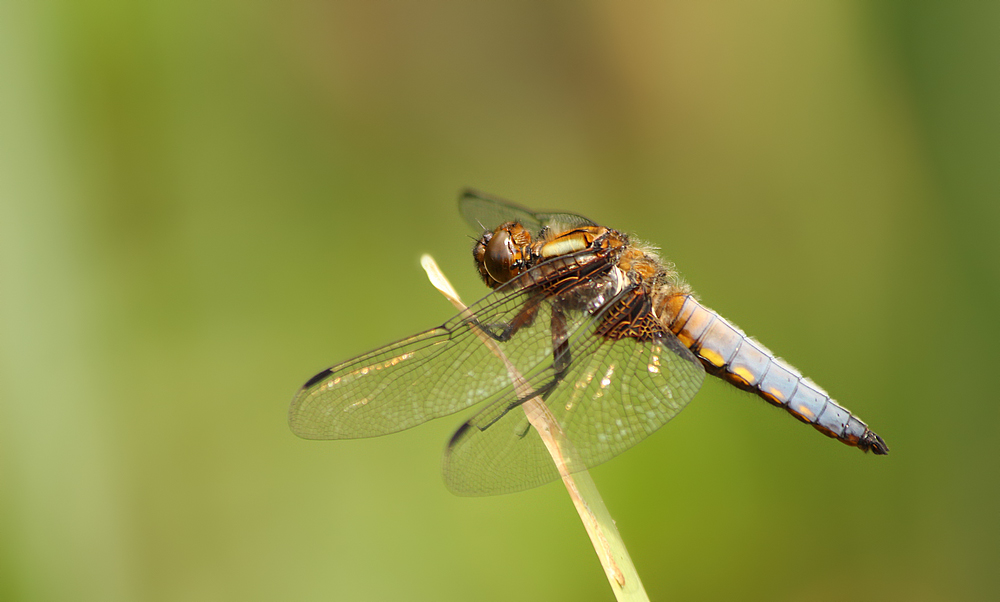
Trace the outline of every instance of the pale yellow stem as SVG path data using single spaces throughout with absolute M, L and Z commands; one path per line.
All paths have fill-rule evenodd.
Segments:
M 536 397 L 521 405 L 528 419 L 543 441 L 559 472 L 594 547 L 617 600 L 649 601 L 618 531 L 593 481 L 558 422 L 540 397 Z M 472 313 L 463 302 L 430 255 L 423 255 L 420 261 L 432 284 L 466 317 L 472 317 Z M 480 338 L 506 366 L 519 397 L 531 392 L 528 384 L 499 347 L 496 341 L 480 330 L 475 329 Z

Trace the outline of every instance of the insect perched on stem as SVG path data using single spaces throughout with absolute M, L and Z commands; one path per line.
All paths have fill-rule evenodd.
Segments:
M 878 456 L 889 453 L 885 441 L 815 384 L 715 312 L 702 305 L 673 268 L 649 248 L 631 243 L 627 235 L 571 213 L 535 213 L 510 202 L 469 190 L 460 197 L 460 211 L 469 224 L 483 230 L 472 251 L 480 277 L 493 291 L 445 324 L 359 356 L 317 374 L 304 385 L 293 400 L 288 417 L 293 433 L 309 439 L 345 439 L 377 436 L 397 432 L 480 403 L 484 406 L 458 429 L 449 442 L 443 465 L 448 488 L 462 495 L 492 495 L 532 488 L 560 477 L 540 437 L 523 412 L 514 410 L 531 399 L 541 399 L 575 449 L 581 468 L 595 466 L 629 449 L 668 422 L 693 398 L 707 372 L 784 409 L 826 435 Z M 512 383 L 511 366 L 524 382 Z

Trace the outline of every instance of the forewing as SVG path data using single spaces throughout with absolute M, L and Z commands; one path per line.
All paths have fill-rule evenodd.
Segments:
M 472 189 L 467 189 L 460 195 L 459 204 L 460 212 L 467 223 L 476 231 L 492 230 L 501 224 L 510 221 L 517 221 L 533 233 L 538 233 L 544 226 L 558 233 L 578 226 L 595 226 L 594 222 L 582 216 L 566 213 L 534 212 L 513 202 Z
M 544 401 L 575 450 L 577 470 L 598 465 L 634 446 L 669 421 L 690 401 L 702 384 L 704 371 L 697 359 L 671 333 L 664 331 L 645 341 L 628 338 L 615 341 L 594 335 L 592 328 L 577 331 L 570 341 L 572 360 L 563 377 L 557 381 Z M 513 406 L 520 402 L 511 389 L 506 396 L 480 411 L 454 435 L 443 462 L 448 488 L 459 495 L 493 495 L 528 489 L 558 478 L 559 474 L 539 435 L 530 425 L 522 408 Z M 548 389 L 544 377 L 533 379 L 533 389 L 540 391 Z
M 550 327 L 551 308 L 540 290 L 546 283 L 531 278 L 529 273 L 519 280 L 509 282 L 470 307 L 471 314 L 461 314 L 441 326 L 375 350 L 323 371 L 308 381 L 293 399 L 289 412 L 289 427 L 299 436 L 311 439 L 346 439 L 378 436 L 404 430 L 432 419 L 454 413 L 481 401 L 493 401 L 509 395 L 510 373 L 502 360 L 480 338 L 480 330 L 492 333 L 490 340 L 522 374 L 542 379 L 547 370 L 551 370 L 553 343 Z M 519 288 L 524 282 L 534 282 L 530 286 Z M 576 329 L 579 324 L 574 322 L 569 328 Z

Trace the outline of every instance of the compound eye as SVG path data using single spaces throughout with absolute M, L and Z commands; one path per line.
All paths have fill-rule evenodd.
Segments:
M 485 254 L 483 260 L 484 266 L 489 276 L 500 283 L 506 282 L 520 273 L 523 264 L 520 250 L 516 247 L 509 231 L 505 229 L 498 232 L 486 243 Z

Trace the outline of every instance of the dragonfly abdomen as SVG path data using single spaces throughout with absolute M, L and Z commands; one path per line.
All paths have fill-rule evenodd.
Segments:
M 660 315 L 667 326 L 701 361 L 706 371 L 740 388 L 754 393 L 772 404 L 783 408 L 800 420 L 813 426 L 822 433 L 865 451 L 871 450 L 879 455 L 889 453 L 883 440 L 850 412 L 835 401 L 821 388 L 714 311 L 702 305 L 690 294 L 667 297 L 662 303 Z

